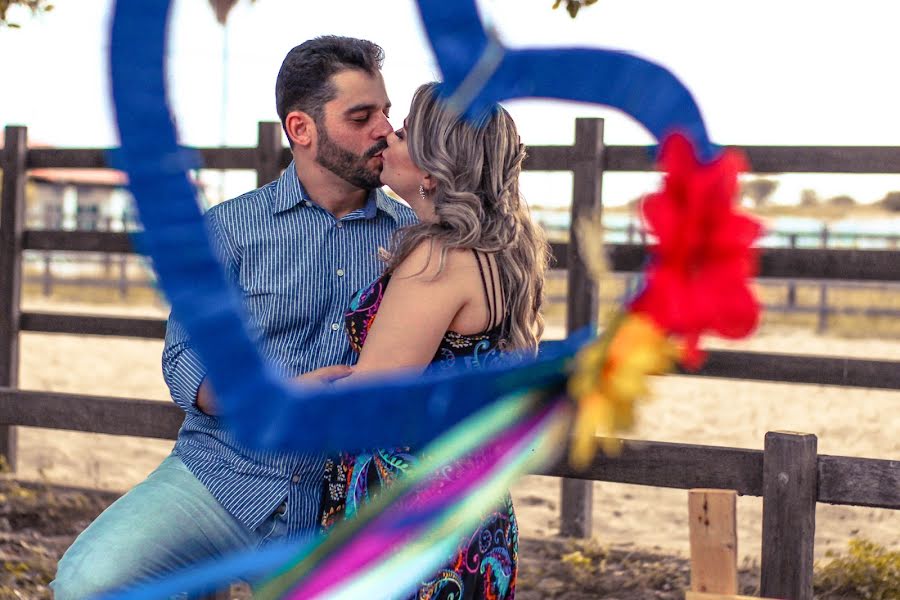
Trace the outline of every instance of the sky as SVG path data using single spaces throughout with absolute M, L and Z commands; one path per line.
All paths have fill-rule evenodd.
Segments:
M 896 0 L 859 0 L 853 3 L 827 0 L 601 0 L 572 20 L 563 10 L 551 11 L 552 0 L 479 0 L 483 19 L 495 27 L 508 46 L 578 46 L 626 50 L 665 66 L 683 81 L 697 99 L 712 139 L 721 144 L 808 145 L 900 145 L 900 82 L 896 44 L 900 5 Z M 227 28 L 218 25 L 206 0 L 174 0 L 169 45 L 170 98 L 185 145 L 256 145 L 256 122 L 275 119 L 273 82 L 286 51 L 304 40 L 327 32 L 371 39 L 385 48 L 384 74 L 394 106 L 392 118 L 399 126 L 415 87 L 441 76 L 421 28 L 414 0 L 255 0 L 241 0 L 232 11 Z M 113 0 L 55 0 L 53 12 L 35 17 L 12 9 L 9 16 L 21 24 L 21 29 L 0 29 L 0 56 L 4 56 L 4 87 L 0 92 L 0 124 L 27 124 L 31 140 L 55 146 L 87 147 L 116 145 L 106 72 L 107 32 Z M 606 144 L 648 144 L 654 141 L 639 124 L 617 111 L 591 105 L 521 99 L 507 103 L 526 144 L 571 144 L 576 116 L 605 117 Z M 900 176 L 784 175 L 773 200 L 786 203 L 797 202 L 802 188 L 814 188 L 825 198 L 845 193 L 869 203 L 900 187 Z M 567 174 L 524 174 L 523 191 L 531 204 L 560 205 L 570 201 L 571 178 Z M 604 179 L 604 202 L 622 204 L 657 185 L 655 177 L 645 174 L 607 174 Z M 236 195 L 254 186 L 252 174 L 233 173 L 211 190 L 212 194 Z

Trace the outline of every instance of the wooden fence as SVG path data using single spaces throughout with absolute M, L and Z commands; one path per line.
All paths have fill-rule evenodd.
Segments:
M 561 534 L 588 537 L 591 531 L 591 487 L 594 480 L 677 488 L 722 488 L 764 498 L 761 595 L 804 600 L 812 599 L 812 564 L 816 502 L 900 509 L 900 461 L 817 455 L 815 435 L 770 431 L 761 450 L 627 440 L 619 457 L 598 454 L 587 471 L 573 472 L 563 461 L 544 473 L 562 478 Z M 28 149 L 25 127 L 6 127 L 2 157 L 3 183 L 0 210 L 0 453 L 16 468 L 16 425 L 170 439 L 175 437 L 184 415 L 173 403 L 17 390 L 19 331 L 163 338 L 166 324 L 160 320 L 21 312 L 19 302 L 22 275 L 21 258 L 23 250 L 132 253 L 128 234 L 109 232 L 28 231 L 24 226 L 25 171 L 36 168 L 99 168 L 107 166 L 107 151 L 100 149 Z M 698 376 L 890 389 L 900 389 L 900 362 L 727 351 L 714 351 Z M 531 146 L 526 166 L 527 170 L 573 171 L 572 222 L 600 210 L 603 173 L 611 171 L 653 171 L 651 148 L 632 146 L 604 146 L 602 120 L 578 118 L 573 146 Z M 761 277 L 801 280 L 847 280 L 897 282 L 900 278 L 900 253 L 893 250 L 765 249 L 761 255 Z M 755 173 L 900 173 L 900 147 L 744 147 Z M 278 123 L 260 123 L 258 147 L 199 149 L 206 169 L 255 169 L 259 186 L 275 179 L 289 160 Z M 568 270 L 567 327 L 570 332 L 595 321 L 599 294 L 589 278 L 574 235 L 570 244 L 553 244 L 557 267 Z M 646 255 L 640 244 L 609 245 L 610 262 L 615 271 L 639 271 Z

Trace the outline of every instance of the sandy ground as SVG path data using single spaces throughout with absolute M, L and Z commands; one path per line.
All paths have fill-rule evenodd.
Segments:
M 900 393 L 876 390 L 732 381 L 672 376 L 656 381 L 654 399 L 640 410 L 638 427 L 628 438 L 754 448 L 762 448 L 765 431 L 788 430 L 817 434 L 819 453 L 900 460 Z M 30 389 L 167 400 L 167 392 L 160 374 L 161 341 L 27 333 L 22 335 L 20 387 Z M 167 455 L 173 443 L 168 441 L 24 428 L 20 429 L 20 478 L 121 491 L 137 483 Z M 647 548 L 684 555 L 688 554 L 687 491 L 608 483 L 595 483 L 593 535 L 598 544 Z M 844 550 L 851 536 L 866 537 L 894 549 L 900 549 L 900 511 L 818 505 L 816 555 L 822 557 L 827 550 Z M 741 344 L 710 343 L 715 346 L 753 350 L 900 360 L 900 341 L 822 337 L 803 330 L 770 329 Z M 553 536 L 558 525 L 559 479 L 529 475 L 513 488 L 523 535 L 534 537 Z M 761 533 L 761 499 L 740 497 L 738 506 L 739 550 L 743 557 L 758 558 Z M 82 306 L 27 298 L 23 308 L 31 310 L 150 316 L 166 316 L 160 306 Z

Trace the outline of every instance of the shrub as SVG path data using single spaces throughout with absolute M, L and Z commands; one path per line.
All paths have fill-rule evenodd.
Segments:
M 854 539 L 849 542 L 849 548 L 847 556 L 839 556 L 817 571 L 815 578 L 816 592 L 830 596 L 843 597 L 850 595 L 866 600 L 893 600 L 900 589 L 900 551 L 892 551 L 871 541 L 859 539 Z

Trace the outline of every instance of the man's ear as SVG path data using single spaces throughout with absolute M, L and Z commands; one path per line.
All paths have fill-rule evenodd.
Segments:
M 313 144 L 317 137 L 317 131 L 315 121 L 307 112 L 297 110 L 289 112 L 285 118 L 285 130 L 292 144 L 301 147 L 309 147 Z
M 426 192 L 430 193 L 434 191 L 437 187 L 437 183 L 435 179 L 429 174 L 425 174 L 425 175 L 422 181 L 422 185 Z

